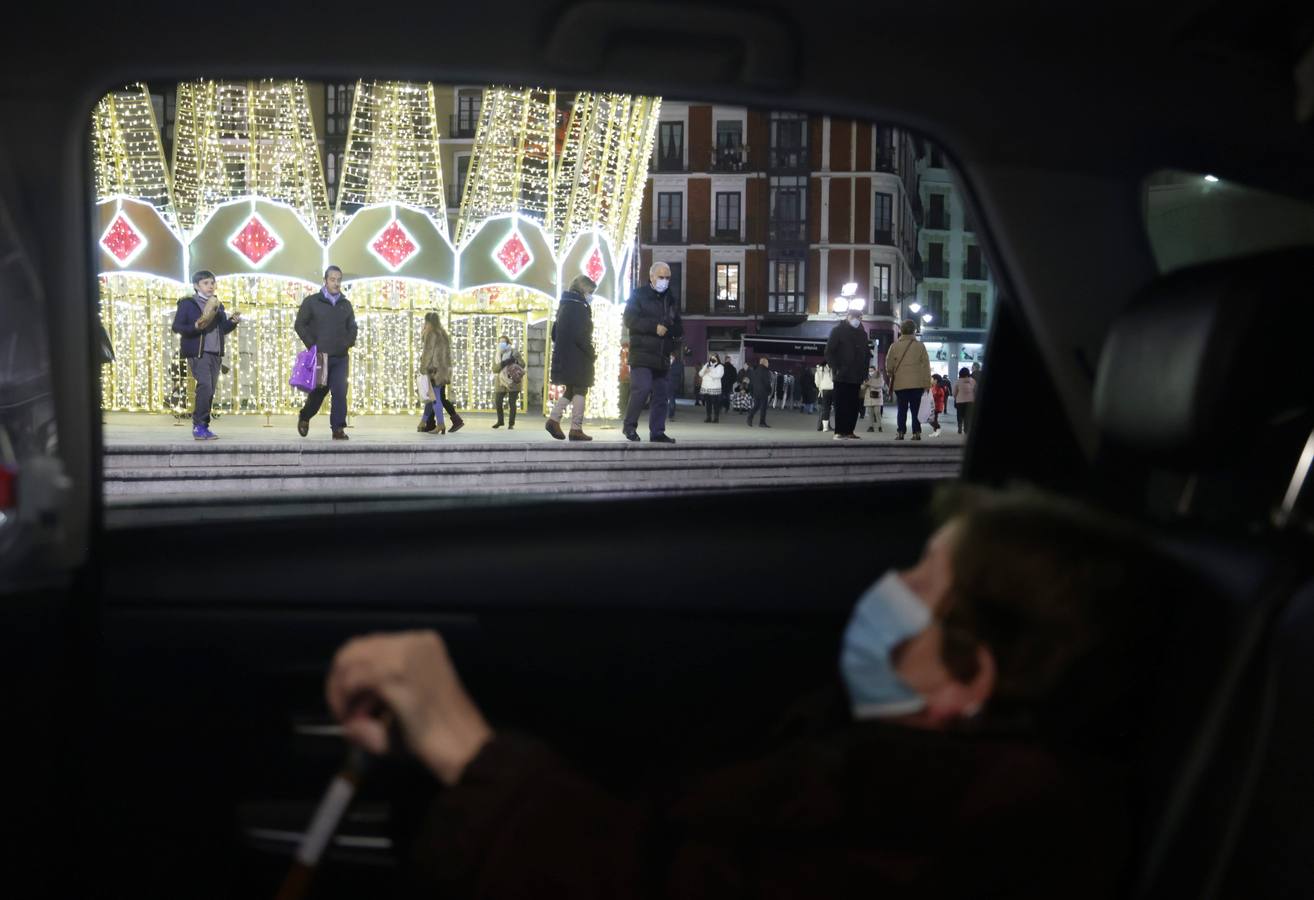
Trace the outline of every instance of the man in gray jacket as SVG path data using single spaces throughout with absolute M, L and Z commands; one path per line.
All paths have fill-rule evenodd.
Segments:
M 311 391 L 299 415 L 298 432 L 303 438 L 308 432 L 310 419 L 318 413 L 326 395 L 331 392 L 330 424 L 333 439 L 346 440 L 346 397 L 349 369 L 348 352 L 357 340 L 357 325 L 351 303 L 341 290 L 342 272 L 336 265 L 326 268 L 322 289 L 304 298 L 295 321 L 296 333 L 307 349 L 314 346 L 327 357 L 327 384 Z

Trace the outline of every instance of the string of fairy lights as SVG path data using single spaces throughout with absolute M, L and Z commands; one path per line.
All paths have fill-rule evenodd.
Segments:
M 362 80 L 356 87 L 336 208 L 331 211 L 306 86 L 301 80 L 207 81 L 178 84 L 173 161 L 167 165 L 148 90 L 141 84 L 108 94 L 93 113 L 92 138 L 98 199 L 124 195 L 148 201 L 186 241 L 218 206 L 251 196 L 289 204 L 326 244 L 360 206 L 395 202 L 424 210 L 444 235 L 448 230 L 434 85 Z M 661 101 L 621 95 L 578 95 L 563 152 L 557 156 L 556 94 L 548 90 L 496 86 L 485 91 L 456 230 L 458 244 L 492 216 L 515 213 L 542 225 L 559 256 L 577 235 L 596 230 L 618 247 L 633 236 Z M 350 374 L 349 407 L 352 414 L 409 412 L 418 409 L 415 381 L 424 313 L 439 312 L 453 341 L 453 380 L 448 393 L 461 410 L 492 410 L 496 383 L 493 364 L 498 336 L 507 333 L 524 354 L 531 334 L 545 334 L 554 307 L 550 298 L 527 288 L 499 285 L 453 293 L 440 284 L 396 278 L 368 278 L 348 282 L 359 331 Z M 101 315 L 117 357 L 105 370 L 102 403 L 109 410 L 183 413 L 190 408 L 192 386 L 170 327 L 178 301 L 191 287 L 163 277 L 117 273 L 101 276 Z M 305 397 L 286 383 L 293 359 L 302 348 L 292 325 L 303 297 L 319 285 L 281 276 L 219 273 L 217 292 L 227 308 L 243 312 L 243 325 L 230 336 L 214 408 L 222 413 L 281 414 L 297 410 Z M 618 387 L 608 373 L 619 372 L 622 298 L 596 298 L 593 309 L 598 377 L 588 401 L 588 416 L 608 417 L 618 412 Z M 563 283 L 577 273 L 562 271 Z

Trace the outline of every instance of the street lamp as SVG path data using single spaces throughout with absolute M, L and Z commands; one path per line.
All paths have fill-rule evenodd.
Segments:
M 930 324 L 933 320 L 933 316 L 928 313 L 922 316 L 922 321 L 926 324 Z
M 917 302 L 913 302 L 908 307 L 909 311 L 915 314 L 919 313 L 922 309 L 921 305 Z
M 842 296 L 833 299 L 832 306 L 833 313 L 844 313 L 848 311 L 850 307 L 850 302 L 848 298 Z

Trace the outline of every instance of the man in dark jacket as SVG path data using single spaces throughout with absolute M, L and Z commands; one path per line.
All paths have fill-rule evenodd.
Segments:
M 748 427 L 753 427 L 753 417 L 760 412 L 760 426 L 766 428 L 770 427 L 766 421 L 766 412 L 774 387 L 776 377 L 769 368 L 769 359 L 761 357 L 758 366 L 753 368 L 750 374 L 750 380 L 753 402 L 753 407 L 747 418 Z
M 833 378 L 836 422 L 834 440 L 858 440 L 855 432 L 860 402 L 860 386 L 867 376 L 872 354 L 869 337 L 862 324 L 861 311 L 853 310 L 832 329 L 825 351 L 827 363 L 831 369 Z
M 812 368 L 804 364 L 801 369 L 799 377 L 802 408 L 801 412 L 806 414 L 813 413 L 818 391 Z
M 624 323 L 629 332 L 630 397 L 623 421 L 623 433 L 629 441 L 640 441 L 637 431 L 638 420 L 645 403 L 651 397 L 649 420 L 649 441 L 657 443 L 676 443 L 665 432 L 668 384 L 667 375 L 674 346 L 683 335 L 679 308 L 669 291 L 670 269 L 665 262 L 655 262 L 650 269 L 650 284 L 636 289 L 627 302 L 624 314 Z
M 735 386 L 742 374 L 734 365 L 732 359 L 726 355 L 722 355 L 723 366 L 722 385 L 720 400 L 724 411 L 729 412 L 731 399 Z
M 193 275 L 194 295 L 179 299 L 172 330 L 181 336 L 180 356 L 185 359 L 196 382 L 196 401 L 192 418 L 194 440 L 212 440 L 217 438 L 209 429 L 212 403 L 218 379 L 220 375 L 226 335 L 234 330 L 240 322 L 241 314 L 236 311 L 230 318 L 215 295 L 216 281 L 214 274 L 207 270 L 199 270 Z
M 342 271 L 336 265 L 326 268 L 322 289 L 304 298 L 295 321 L 296 333 L 306 348 L 315 347 L 327 357 L 327 384 L 311 391 L 299 415 L 298 432 L 303 437 L 307 435 L 310 421 L 319 411 L 326 395 L 332 393 L 330 419 L 333 439 L 346 440 L 346 397 L 349 369 L 348 351 L 354 346 L 357 336 L 357 325 L 351 303 L 341 291 Z

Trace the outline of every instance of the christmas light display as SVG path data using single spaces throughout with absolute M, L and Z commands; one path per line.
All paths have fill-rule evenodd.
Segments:
M 565 250 L 579 234 L 594 229 L 601 229 L 616 246 L 625 246 L 632 238 L 646 182 L 649 155 L 660 112 L 660 99 L 630 95 L 579 93 L 574 101 L 558 173 L 555 201 L 556 246 L 559 252 Z
M 432 217 L 443 233 L 447 235 L 446 204 L 433 85 L 401 82 L 359 81 L 356 87 L 349 126 L 343 172 L 337 197 L 336 218 L 340 225 L 355 207 L 384 203 L 398 202 L 422 209 Z
M 188 81 L 178 84 L 173 166 L 174 194 L 180 226 L 189 231 L 218 205 L 242 197 L 260 197 L 285 203 L 295 208 L 321 240 L 328 239 L 331 227 L 327 191 L 306 88 L 301 80 L 267 80 L 242 82 Z
M 551 90 L 491 87 L 484 92 L 457 225 L 457 244 L 463 243 L 486 219 L 514 212 L 544 226 L 549 234 L 553 233 L 554 201 L 556 94 Z
M 115 196 L 135 197 L 154 206 L 171 225 L 175 216 L 170 172 L 165 160 L 151 100 L 145 85 L 137 84 L 105 96 L 94 108 L 92 126 L 93 164 L 97 199 Z

